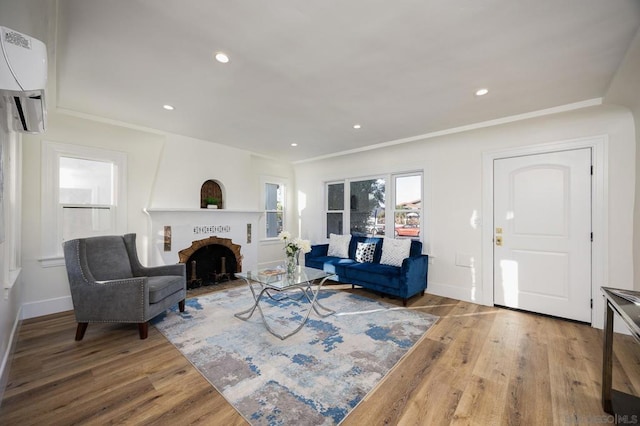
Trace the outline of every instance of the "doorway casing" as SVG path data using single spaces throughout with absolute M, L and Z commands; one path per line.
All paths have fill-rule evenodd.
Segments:
M 608 228 L 607 224 L 608 178 L 607 162 L 608 150 L 608 135 L 599 135 L 590 137 L 503 150 L 490 151 L 483 153 L 482 165 L 483 181 L 482 212 L 482 296 L 481 303 L 488 306 L 494 306 L 494 268 L 493 223 L 494 211 L 493 207 L 494 193 L 493 168 L 494 160 L 505 158 L 555 152 L 585 148 L 590 148 L 592 152 L 593 175 L 592 180 L 592 223 L 593 239 L 591 255 L 591 290 L 593 301 L 593 308 L 591 312 L 591 326 L 599 328 L 603 327 L 604 304 L 600 296 L 600 287 L 606 285 L 605 279 L 608 275 Z

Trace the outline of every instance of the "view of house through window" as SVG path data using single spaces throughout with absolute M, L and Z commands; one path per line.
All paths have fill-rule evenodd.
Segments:
M 115 165 L 110 162 L 67 157 L 61 156 L 59 160 L 59 205 L 61 209 L 62 231 L 62 237 L 64 241 L 76 238 L 110 234 L 115 232 L 115 202 L 114 198 L 115 186 Z
M 276 238 L 284 228 L 284 185 L 271 183 L 265 183 L 265 201 L 266 223 L 266 238 Z
M 421 239 L 422 211 L 422 186 L 423 176 L 421 172 L 415 172 L 376 177 L 371 178 L 328 183 L 326 187 L 326 234 L 328 238 L 330 233 L 341 234 L 347 229 L 352 235 L 371 236 L 385 236 L 399 238 Z M 392 182 L 391 188 L 387 188 L 386 182 Z M 345 202 L 350 207 L 345 212 Z
M 420 238 L 420 233 L 422 196 L 422 175 L 401 175 L 394 177 L 395 183 L 394 236 L 399 237 Z

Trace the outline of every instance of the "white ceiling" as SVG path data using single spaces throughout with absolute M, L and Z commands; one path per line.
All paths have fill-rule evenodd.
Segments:
M 312 1 L 288 0 L 60 0 L 58 13 L 57 68 L 57 107 L 228 145 L 293 161 L 321 156 L 504 117 L 603 97 L 640 25 L 640 0 L 334 0 Z M 212 59 L 216 51 L 224 51 L 231 59 L 226 65 Z M 491 89 L 485 97 L 473 96 L 476 89 L 483 87 Z M 164 111 L 162 104 L 173 104 L 175 111 Z M 359 131 L 351 127 L 356 123 L 363 125 Z

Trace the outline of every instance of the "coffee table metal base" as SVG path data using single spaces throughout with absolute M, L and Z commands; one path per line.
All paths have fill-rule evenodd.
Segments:
M 266 329 L 273 335 L 283 340 L 295 334 L 303 328 L 307 321 L 310 315 L 312 310 L 318 315 L 324 318 L 336 312 L 322 305 L 318 300 L 318 295 L 323 285 L 329 277 L 324 277 L 314 290 L 310 281 L 303 283 L 280 289 L 280 288 L 271 287 L 265 284 L 242 277 L 247 283 L 250 289 L 254 299 L 254 304 L 249 308 L 234 315 L 238 318 L 245 321 L 251 318 L 256 310 L 259 312 Z M 271 328 L 259 303 L 265 295 L 274 301 L 292 300 L 304 302 L 308 302 L 309 306 L 303 319 L 295 329 L 286 334 L 280 334 Z M 292 293 L 299 292 L 298 297 L 294 297 Z M 254 289 L 254 285 L 258 290 Z

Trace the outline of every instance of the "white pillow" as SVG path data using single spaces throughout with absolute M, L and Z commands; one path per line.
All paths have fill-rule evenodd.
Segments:
M 380 263 L 388 265 L 401 267 L 404 259 L 409 257 L 411 245 L 411 239 L 401 239 L 383 238 L 382 253 Z
M 339 235 L 330 233 L 330 237 L 328 251 L 328 256 L 332 256 L 344 258 L 349 258 L 349 246 L 351 238 L 351 234 L 343 235 Z

